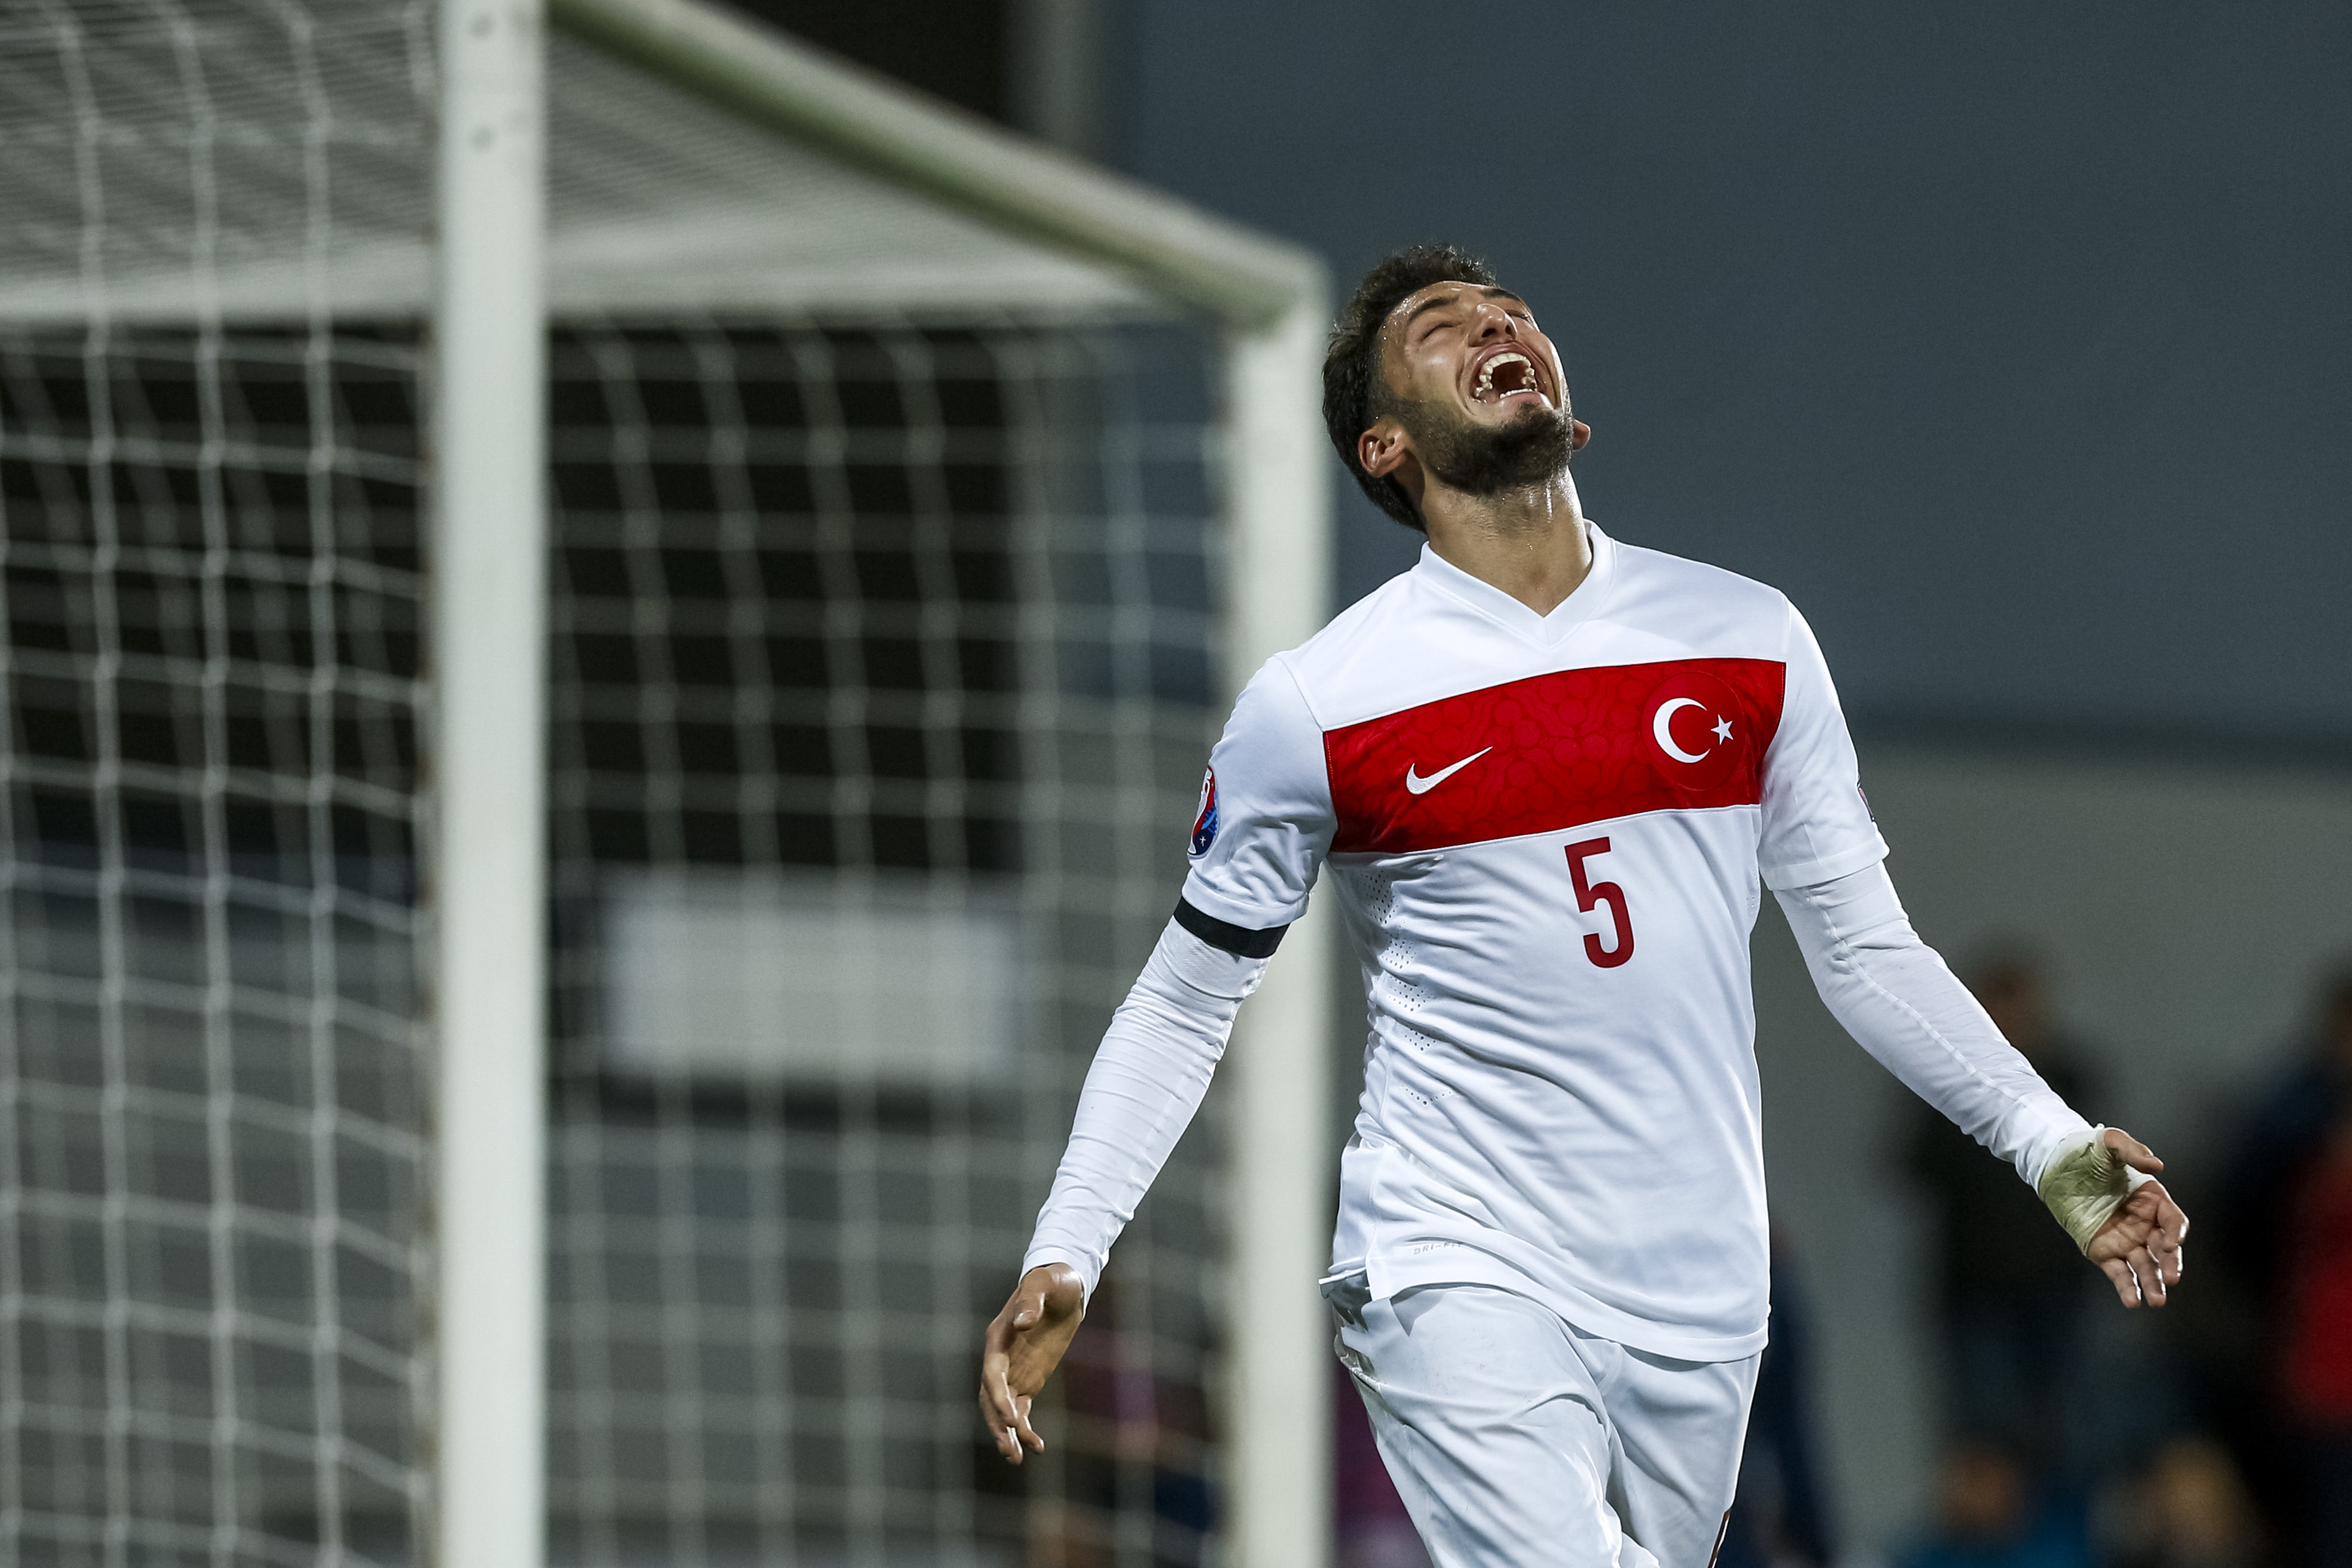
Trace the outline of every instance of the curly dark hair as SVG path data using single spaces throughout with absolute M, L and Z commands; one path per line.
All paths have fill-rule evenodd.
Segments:
M 1371 476 L 1363 469 L 1356 451 L 1360 435 L 1390 411 L 1390 390 L 1381 372 L 1379 334 L 1390 313 L 1408 297 L 1434 283 L 1458 281 L 1487 287 L 1497 287 L 1496 276 L 1484 260 L 1451 244 L 1415 245 L 1384 257 L 1364 276 L 1329 336 L 1323 369 L 1323 413 L 1329 438 L 1344 465 L 1374 504 L 1398 522 L 1424 532 L 1424 522 L 1402 485 L 1393 477 Z

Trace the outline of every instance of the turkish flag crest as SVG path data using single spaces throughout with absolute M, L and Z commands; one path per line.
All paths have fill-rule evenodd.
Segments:
M 1677 790 L 1702 790 L 1723 784 L 1744 761 L 1755 757 L 1755 725 L 1748 708 L 1722 680 L 1701 670 L 1680 670 L 1652 692 L 1643 706 L 1646 754 L 1662 779 Z

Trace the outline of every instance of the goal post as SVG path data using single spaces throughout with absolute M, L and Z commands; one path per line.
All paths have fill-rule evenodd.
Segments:
M 437 261 L 430 350 L 432 802 L 425 904 L 432 925 L 434 1177 L 430 1189 L 433 1401 L 428 1418 L 433 1562 L 439 1568 L 500 1568 L 545 1562 L 546 860 L 545 132 L 542 16 L 533 0 L 440 0 L 437 34 L 441 88 L 436 172 Z
M 1331 1231 L 1328 1197 L 1335 1185 L 1328 1156 L 1331 917 L 1313 909 L 1285 939 L 1284 958 L 1242 1010 L 1228 1069 L 1238 1078 L 1234 1151 L 1236 1335 L 1228 1398 L 1234 1419 L 1232 1545 L 1240 1564 L 1328 1564 L 1331 1549 L 1331 1358 L 1328 1318 L 1313 1283 Z M 1328 319 L 1315 289 L 1265 328 L 1229 338 L 1226 370 L 1228 407 L 1234 411 L 1231 519 L 1234 540 L 1227 674 L 1232 691 L 1269 655 L 1299 643 L 1321 626 L 1323 596 L 1300 594 L 1292 584 L 1320 583 L 1328 570 L 1328 476 L 1319 417 L 1320 364 Z
M 0 25 L 0 1556 L 14 1561 L 988 1568 L 1043 1561 L 1122 1568 L 1328 1561 L 1329 1361 L 1315 1281 L 1328 1229 L 1328 937 L 1310 914 L 1243 1014 L 1227 1068 L 1132 1224 L 1040 1417 L 1054 1447 L 1017 1471 L 990 1458 L 970 1403 L 978 1331 L 1009 1284 L 1096 1040 L 1169 915 L 1202 764 L 1241 682 L 1324 616 L 1328 463 L 1316 414 L 1325 287 L 1312 257 L 886 83 L 710 6 L 665 0 L 29 0 Z

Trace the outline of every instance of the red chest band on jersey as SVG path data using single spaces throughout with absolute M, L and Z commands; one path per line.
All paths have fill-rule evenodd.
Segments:
M 1562 671 L 1476 690 L 1325 733 L 1323 746 L 1338 821 L 1332 852 L 1411 852 L 1554 831 L 1652 810 L 1716 808 L 1760 803 L 1763 759 L 1780 720 L 1785 664 L 1756 659 L 1700 659 Z

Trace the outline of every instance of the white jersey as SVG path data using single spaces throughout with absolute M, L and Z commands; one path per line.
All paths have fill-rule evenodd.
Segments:
M 1250 681 L 1212 758 L 1182 900 L 1192 912 L 1244 932 L 1271 932 L 1298 918 L 1325 862 L 1365 975 L 1370 1015 L 1365 1091 L 1343 1166 L 1334 1268 L 1363 1268 L 1375 1300 L 1422 1283 L 1480 1281 L 1535 1295 L 1580 1328 L 1664 1356 L 1714 1362 L 1751 1354 L 1765 1343 L 1769 1259 L 1748 948 L 1761 880 L 1778 889 L 1824 882 L 1871 865 L 1886 853 L 1858 787 L 1855 758 L 1826 668 L 1805 622 L 1780 592 L 1717 569 L 1615 542 L 1588 525 L 1596 559 L 1584 583 L 1546 617 L 1432 552 Z

